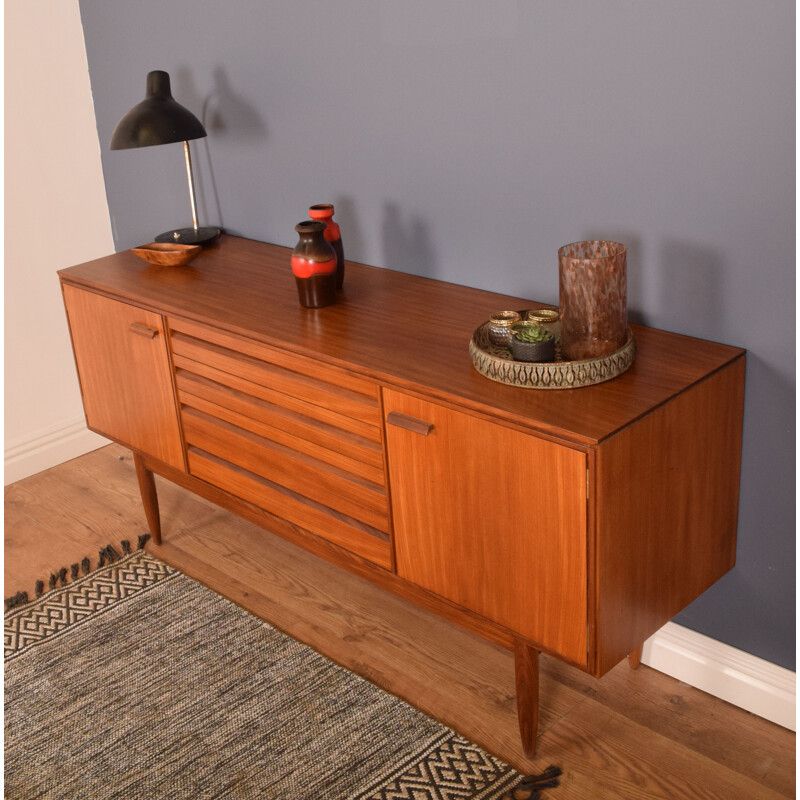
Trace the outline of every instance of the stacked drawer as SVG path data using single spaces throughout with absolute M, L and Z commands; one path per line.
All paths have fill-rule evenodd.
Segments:
M 190 473 L 385 568 L 391 568 L 390 519 L 383 459 L 379 389 L 376 383 L 346 371 L 192 322 L 170 318 L 170 337 Z

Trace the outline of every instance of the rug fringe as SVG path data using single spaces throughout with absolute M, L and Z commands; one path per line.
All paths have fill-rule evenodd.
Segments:
M 28 603 L 29 601 L 27 592 L 18 592 L 17 594 L 5 600 L 6 610 L 12 609 Z
M 68 586 L 68 574 L 73 582 L 78 578 L 81 570 L 85 576 L 92 571 L 90 558 L 84 557 L 81 562 L 72 564 L 70 568 L 64 567 L 57 572 L 51 574 L 48 581 L 48 590 L 52 590 L 60 586 Z M 122 540 L 120 543 L 122 554 L 110 544 L 99 550 L 97 568 L 119 561 L 124 556 L 133 553 L 130 540 Z M 9 611 L 31 602 L 27 592 L 21 591 L 5 599 L 5 610 Z M 45 593 L 45 582 L 38 579 L 35 584 L 35 593 L 37 599 Z M 150 538 L 150 532 L 138 537 L 137 550 L 143 550 L 145 544 Z
M 541 796 L 540 789 L 549 788 L 554 788 L 560 785 L 558 778 L 563 774 L 561 768 L 553 765 L 546 767 L 544 772 L 538 775 L 532 775 L 523 777 L 511 791 L 503 796 L 502 800 L 540 800 Z

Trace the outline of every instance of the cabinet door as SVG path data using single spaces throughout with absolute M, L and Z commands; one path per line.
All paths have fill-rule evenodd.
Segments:
M 65 284 L 63 290 L 88 426 L 93 430 L 182 470 L 185 466 L 163 321 L 160 315 Z
M 587 663 L 587 465 L 584 453 L 521 432 L 391 390 L 384 390 L 384 408 L 397 569 L 398 575 L 506 627 L 549 650 L 579 664 Z

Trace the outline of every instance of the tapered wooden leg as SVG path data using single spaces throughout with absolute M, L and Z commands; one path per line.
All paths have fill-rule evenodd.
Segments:
M 154 477 L 153 473 L 145 467 L 143 460 L 139 454 L 135 453 L 133 455 L 139 487 L 148 526 L 154 543 L 161 545 L 161 530 L 158 500 Z
M 643 645 L 641 645 L 634 650 L 628 655 L 628 659 L 629 665 L 632 669 L 636 670 L 640 666 L 641 660 L 642 655 Z
M 524 752 L 527 758 L 532 758 L 535 752 L 538 723 L 539 695 L 539 669 L 538 660 L 539 652 L 522 639 L 516 639 L 515 644 L 515 668 L 517 707 L 520 734 Z

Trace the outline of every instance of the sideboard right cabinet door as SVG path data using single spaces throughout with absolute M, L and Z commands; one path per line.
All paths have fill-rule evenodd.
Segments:
M 588 658 L 587 555 L 587 460 L 584 452 L 392 390 L 384 389 L 384 408 L 397 572 L 401 577 L 494 621 L 574 663 L 585 666 Z

